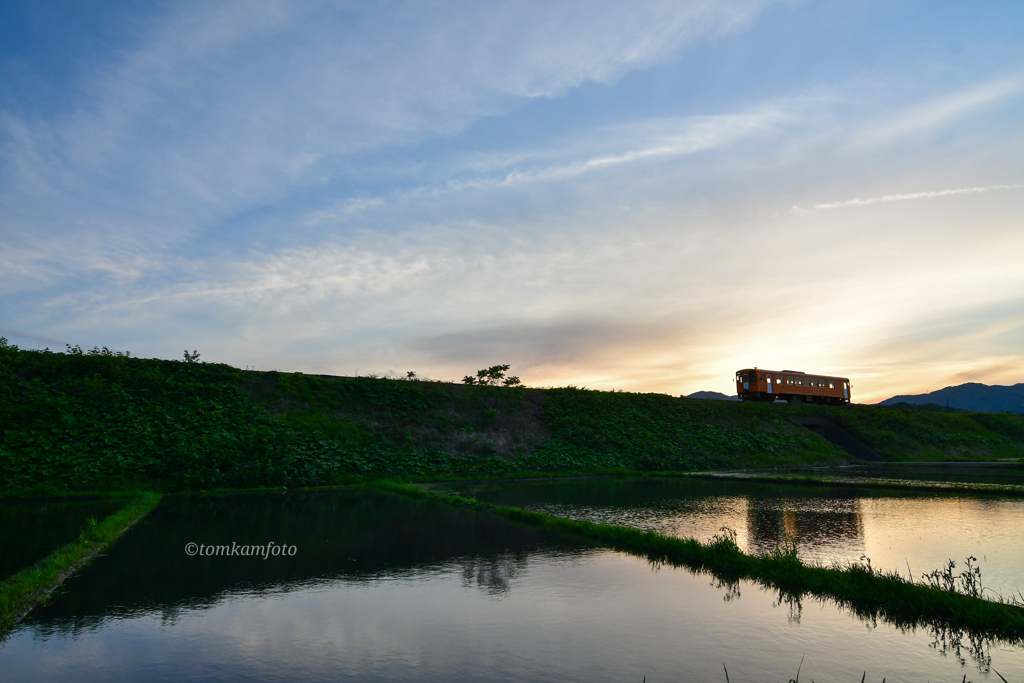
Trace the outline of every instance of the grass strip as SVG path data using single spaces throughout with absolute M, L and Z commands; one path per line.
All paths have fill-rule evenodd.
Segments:
M 698 572 L 707 572 L 728 583 L 747 578 L 795 599 L 807 594 L 836 602 L 865 619 L 880 618 L 901 628 L 924 626 L 945 630 L 963 630 L 975 635 L 1000 639 L 1012 643 L 1024 643 L 1024 608 L 987 600 L 912 582 L 894 573 L 890 574 L 862 565 L 824 567 L 804 564 L 797 556 L 795 545 L 790 544 L 763 555 L 751 555 L 742 552 L 736 544 L 734 534 L 724 533 L 706 544 L 694 539 L 681 539 L 628 527 L 573 520 L 518 508 L 500 506 L 461 496 L 443 494 L 389 481 L 379 481 L 372 484 L 378 488 L 414 498 L 433 500 L 459 508 L 482 511 L 536 528 L 574 537 L 596 545 L 622 551 L 648 560 L 653 563 L 687 567 Z
M 1024 485 L 965 482 L 896 479 L 876 477 L 866 478 L 813 475 L 755 474 L 707 472 L 690 472 L 679 474 L 692 478 L 729 480 L 759 483 L 831 486 L 889 490 L 916 491 L 946 493 L 964 493 L 1010 497 L 1024 497 Z M 679 476 L 672 473 L 661 473 L 665 476 Z M 654 472 L 649 475 L 657 476 Z
M 61 547 L 42 560 L 0 582 L 0 639 L 8 634 L 19 620 L 36 606 L 45 603 L 62 582 L 79 570 L 107 548 L 131 527 L 156 507 L 161 498 L 161 494 L 148 492 L 100 522 L 91 524 L 83 530 L 78 540 Z
M 522 473 L 515 476 L 504 475 L 467 477 L 463 476 L 430 476 L 426 475 L 401 478 L 403 482 L 417 484 L 510 482 L 608 478 L 627 479 L 687 479 L 726 480 L 756 483 L 820 486 L 899 491 L 910 491 L 945 494 L 966 494 L 984 496 L 1013 497 L 1024 497 L 1024 485 L 968 482 L 951 482 L 873 477 L 847 477 L 807 474 L 772 474 L 756 471 L 749 473 L 741 471 L 684 471 L 632 470 L 624 468 L 616 468 L 573 472 L 550 472 Z

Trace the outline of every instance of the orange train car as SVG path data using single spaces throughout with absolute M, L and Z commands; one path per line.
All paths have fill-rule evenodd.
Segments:
M 743 401 L 774 401 L 778 399 L 786 400 L 791 403 L 849 404 L 851 400 L 851 386 L 848 378 L 815 375 L 791 370 L 775 371 L 756 368 L 739 370 L 736 374 L 737 396 Z

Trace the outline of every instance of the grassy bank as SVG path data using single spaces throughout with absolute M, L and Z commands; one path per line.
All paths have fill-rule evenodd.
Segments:
M 748 555 L 739 550 L 733 535 L 724 532 L 709 543 L 667 537 L 652 531 L 568 519 L 517 508 L 497 506 L 465 497 L 429 492 L 417 487 L 382 481 L 374 486 L 406 496 L 433 500 L 457 507 L 484 511 L 516 522 L 575 537 L 597 545 L 627 552 L 655 563 L 687 567 L 696 571 L 705 571 L 726 582 L 748 579 L 796 598 L 809 595 L 834 601 L 865 617 L 878 618 L 902 627 L 928 626 L 964 630 L 1017 643 L 1024 642 L 1024 608 L 912 582 L 897 575 L 881 572 L 862 565 L 825 568 L 802 563 L 797 556 L 795 546 L 783 547 L 768 555 Z
M 6 493 L 52 495 L 74 490 L 182 490 L 331 485 L 383 478 L 438 479 L 632 471 L 688 471 L 837 464 L 850 460 L 844 452 L 791 420 L 817 408 L 693 400 L 654 394 L 591 391 L 573 388 L 527 389 L 357 377 L 335 378 L 276 372 L 246 372 L 225 365 L 141 359 L 100 350 L 59 353 L 20 350 L 0 340 L 0 476 Z M 931 413 L 855 406 L 826 414 L 876 450 L 894 458 L 978 458 L 1024 452 L 1024 417 Z
M 978 413 L 966 411 L 931 410 L 929 406 L 913 406 L 905 404 L 900 407 L 866 406 L 856 405 L 838 407 L 820 406 L 792 406 L 785 409 L 794 414 L 827 417 L 890 461 L 923 461 L 992 460 L 1024 457 L 1024 415 L 1005 413 Z
M 1024 485 L 969 482 L 956 482 L 875 478 L 865 479 L 838 476 L 816 475 L 797 475 L 758 473 L 688 473 L 674 476 L 688 476 L 712 479 L 727 479 L 747 482 L 777 484 L 791 484 L 801 486 L 833 486 L 880 490 L 955 493 L 964 493 L 972 495 L 987 495 L 1005 497 L 1024 497 Z
M 81 534 L 78 540 L 58 549 L 42 560 L 0 582 L 0 637 L 10 631 L 18 620 L 37 605 L 46 601 L 62 582 L 103 551 L 137 522 L 158 505 L 161 495 L 154 493 L 146 493 L 120 510 L 98 523 L 91 524 Z

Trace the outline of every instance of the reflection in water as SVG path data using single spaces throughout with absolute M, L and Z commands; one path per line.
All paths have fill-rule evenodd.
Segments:
M 738 600 L 741 596 L 741 582 L 716 576 L 710 585 L 722 592 L 722 599 L 726 602 L 730 602 L 734 600 Z
M 980 671 L 988 674 L 991 670 L 992 658 L 991 653 L 992 641 L 980 634 L 967 633 L 939 625 L 931 625 L 929 629 L 932 640 L 930 647 L 943 655 L 952 655 L 964 667 L 969 659 L 976 663 Z
M 860 509 L 860 501 L 856 499 L 822 500 L 803 501 L 790 499 L 766 499 L 749 498 L 747 506 L 746 528 L 747 532 L 747 550 L 751 552 L 766 552 L 778 547 L 788 538 L 794 540 L 803 556 L 821 558 L 840 548 L 845 552 L 864 552 L 864 529 Z
M 803 611 L 803 604 L 800 596 L 797 596 L 783 592 L 779 592 L 777 600 L 772 605 L 778 607 L 785 606 L 787 610 L 787 619 L 790 624 L 800 624 Z
M 965 556 L 977 557 L 985 587 L 1006 597 L 1024 589 L 1024 544 L 1019 543 L 1024 524 L 1024 498 L 904 492 L 895 494 L 846 486 L 803 486 L 686 478 L 629 480 L 601 479 L 449 486 L 492 503 L 528 508 L 571 518 L 651 529 L 667 535 L 710 540 L 723 526 L 736 530 L 739 547 L 748 552 L 762 552 L 777 547 L 788 533 L 795 539 L 800 559 L 825 565 L 857 563 L 867 556 L 875 568 L 920 578 L 922 574 L 944 566 L 951 557 L 961 566 Z
M 127 539 L 114 545 L 108 557 L 66 582 L 67 590 L 59 599 L 31 613 L 25 622 L 39 626 L 42 635 L 93 627 L 105 619 L 157 612 L 171 624 L 182 609 L 201 609 L 212 605 L 225 596 L 297 590 L 338 579 L 360 582 L 398 577 L 414 570 L 432 570 L 455 558 L 474 576 L 480 589 L 492 595 L 506 590 L 529 551 L 542 547 L 554 552 L 575 547 L 572 543 L 489 515 L 481 515 L 384 494 L 346 491 L 197 497 L 171 496 L 130 532 Z M 269 542 L 298 547 L 294 557 L 203 557 L 186 555 L 186 544 L 225 545 L 263 544 Z M 75 590 L 85 583 L 89 590 Z
M 609 551 L 589 548 L 487 515 L 381 494 L 354 491 L 211 497 L 171 497 L 103 556 L 66 585 L 50 605 L 34 613 L 0 650 L 0 679 L 7 681 L 198 680 L 507 681 L 719 680 L 725 662 L 734 680 L 789 680 L 803 656 L 807 680 L 857 680 L 866 667 L 872 680 L 961 680 L 963 657 L 974 657 L 983 675 L 990 662 L 1012 681 L 1024 678 L 1024 651 L 1007 646 L 999 648 L 936 627 L 879 623 L 828 602 L 773 593 L 748 582 L 694 574 Z M 299 547 L 291 558 L 188 557 L 185 543 L 264 543 L 270 540 Z M 791 529 L 811 542 L 819 532 L 799 508 L 771 510 L 763 508 L 764 529 Z M 848 509 L 839 511 L 845 533 L 856 535 Z M 749 516 L 733 501 L 709 508 Z M 744 532 L 759 538 L 758 524 Z
M 493 558 L 474 558 L 461 561 L 462 583 L 464 587 L 477 587 L 492 596 L 510 592 L 512 583 L 526 567 L 527 559 L 524 554 L 507 554 Z

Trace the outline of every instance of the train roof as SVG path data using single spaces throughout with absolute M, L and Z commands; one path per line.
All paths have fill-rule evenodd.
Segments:
M 753 367 L 740 369 L 736 372 L 757 371 L 771 373 L 784 373 L 804 375 L 849 381 L 846 377 L 830 375 L 818 373 L 808 373 L 803 371 L 793 370 L 783 370 L 777 371 L 765 368 Z

